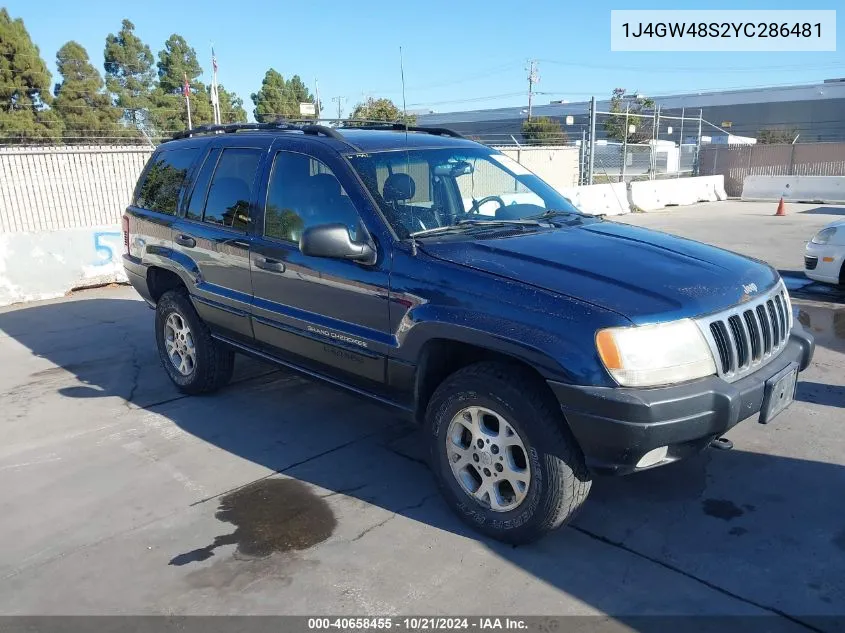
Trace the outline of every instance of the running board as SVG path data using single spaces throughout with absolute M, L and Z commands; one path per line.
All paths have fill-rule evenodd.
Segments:
M 215 333 L 211 333 L 211 337 L 243 353 L 284 367 L 297 373 L 345 390 L 408 413 L 413 414 L 412 408 L 385 397 L 378 395 L 348 384 L 329 376 L 313 370 L 307 369 L 268 353 L 256 349 Z

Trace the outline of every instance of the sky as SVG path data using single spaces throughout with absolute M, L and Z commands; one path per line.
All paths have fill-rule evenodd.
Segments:
M 4 4 L 13 18 L 21 17 L 56 80 L 55 52 L 70 38 L 82 44 L 101 73 L 106 35 L 119 31 L 122 19 L 130 19 L 155 56 L 171 33 L 179 33 L 194 47 L 209 82 L 212 42 L 217 54 L 220 84 L 240 95 L 250 116 L 253 106 L 249 95 L 259 90 L 265 71 L 272 66 L 287 78 L 297 73 L 313 89 L 318 79 L 320 100 L 330 116 L 336 116 L 338 96 L 346 113 L 367 96 L 388 97 L 401 107 L 400 45 L 403 51 L 407 108 L 443 112 L 526 105 L 528 59 L 538 59 L 537 105 L 553 100 L 584 101 L 593 95 L 605 99 L 616 86 L 649 95 L 812 82 L 845 75 L 845 7 L 840 0 L 816 0 L 810 3 L 785 0 L 720 2 L 697 0 L 651 1 L 639 7 L 617 0 L 568 1 L 454 0 L 339 2 L 304 2 L 240 0 L 216 8 L 213 2 L 147 0 L 129 3 L 94 0 L 6 0 Z M 610 52 L 610 12 L 612 8 L 685 9 L 838 9 L 837 52 L 794 53 L 658 53 Z

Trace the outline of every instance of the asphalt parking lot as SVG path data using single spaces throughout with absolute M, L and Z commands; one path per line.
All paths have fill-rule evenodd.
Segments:
M 455 519 L 440 499 L 424 461 L 419 437 L 390 411 L 263 364 L 240 358 L 234 383 L 216 396 L 188 398 L 177 393 L 160 367 L 153 339 L 153 314 L 129 287 L 110 287 L 76 293 L 63 299 L 0 309 L 0 614 L 608 614 L 621 622 L 636 615 L 769 615 L 775 630 L 835 630 L 843 624 L 825 616 L 845 615 L 845 306 L 841 294 L 796 280 L 794 304 L 800 319 L 818 338 L 815 362 L 803 375 L 794 405 L 766 427 L 749 420 L 732 429 L 733 451 L 708 450 L 695 459 L 625 478 L 596 480 L 586 508 L 573 524 L 535 545 L 513 548 L 480 538 Z M 820 227 L 845 213 L 842 207 L 791 204 L 787 218 L 771 218 L 775 205 L 727 202 L 625 217 L 623 221 L 673 232 L 759 257 L 786 271 L 801 268 L 803 243 Z

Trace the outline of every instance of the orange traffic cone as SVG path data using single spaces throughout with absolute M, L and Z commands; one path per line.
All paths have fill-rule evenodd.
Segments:
M 782 196 L 779 201 L 776 213 L 773 215 L 778 216 L 785 216 L 786 214 L 784 200 Z

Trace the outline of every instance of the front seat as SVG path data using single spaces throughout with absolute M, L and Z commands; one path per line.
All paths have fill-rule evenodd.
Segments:
M 414 208 L 406 203 L 416 195 L 416 185 L 414 179 L 406 173 L 394 173 L 387 177 L 383 187 L 382 195 L 386 203 L 391 206 L 395 213 L 397 220 L 410 232 L 428 229 L 416 215 Z
M 308 179 L 308 188 L 311 198 L 310 204 L 311 218 L 306 227 L 315 224 L 341 223 L 348 227 L 352 240 L 356 239 L 358 231 L 359 218 L 353 203 L 348 196 L 343 195 L 341 184 L 334 175 L 325 173 L 318 173 Z

